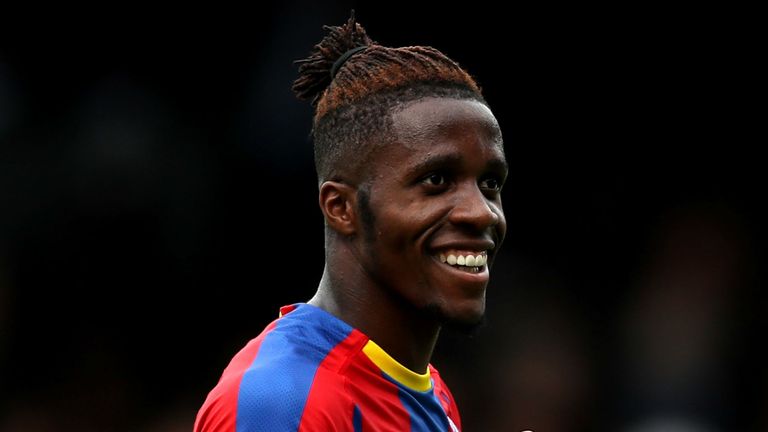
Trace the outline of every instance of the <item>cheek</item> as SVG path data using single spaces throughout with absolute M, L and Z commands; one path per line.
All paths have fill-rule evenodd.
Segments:
M 428 236 L 449 211 L 450 207 L 437 200 L 410 201 L 406 205 L 392 206 L 387 212 L 383 213 L 379 226 L 379 235 L 393 246 L 404 250 L 411 249 L 415 246 L 422 247 Z
M 379 243 L 386 247 L 390 252 L 399 252 L 405 250 L 408 244 L 412 243 L 412 238 L 414 226 L 417 222 L 413 215 L 405 211 L 390 211 L 382 214 L 376 226 L 376 237 Z

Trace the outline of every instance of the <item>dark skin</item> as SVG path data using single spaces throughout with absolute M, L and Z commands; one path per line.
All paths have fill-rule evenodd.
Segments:
M 484 314 L 489 268 L 505 235 L 506 225 L 501 203 L 500 190 L 507 174 L 500 130 L 491 110 L 477 101 L 442 98 L 426 98 L 410 104 L 393 115 L 394 142 L 377 149 L 364 173 L 349 173 L 346 178 L 365 179 L 355 185 L 350 181 L 325 181 L 320 188 L 320 205 L 327 223 L 326 266 L 317 294 L 308 302 L 333 314 L 364 333 L 402 364 L 417 373 L 425 373 L 441 328 L 447 322 L 470 324 L 478 322 Z M 474 265 L 450 262 L 449 255 L 476 258 Z

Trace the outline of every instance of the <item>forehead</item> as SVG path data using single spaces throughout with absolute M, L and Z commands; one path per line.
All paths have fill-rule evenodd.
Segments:
M 437 142 L 442 139 L 473 139 L 492 143 L 501 146 L 501 133 L 497 122 L 490 109 L 485 105 L 475 100 L 443 98 L 425 98 L 410 104 L 392 114 L 392 129 L 396 141 L 405 146 L 422 144 L 426 141 Z
M 483 169 L 488 165 L 501 166 L 506 165 L 501 134 L 497 121 L 488 107 L 478 101 L 463 99 L 427 98 L 406 106 L 392 115 L 392 139 L 379 150 L 372 160 L 372 170 L 376 177 L 388 173 L 402 173 L 407 174 L 421 166 L 431 165 L 440 160 L 451 160 Z

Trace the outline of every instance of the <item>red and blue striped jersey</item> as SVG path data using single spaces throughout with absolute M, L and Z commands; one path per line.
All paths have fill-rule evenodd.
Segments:
M 257 337 L 249 342 L 232 360 L 198 412 L 194 427 L 195 432 L 278 432 L 282 431 L 323 432 L 333 431 L 354 432 L 368 431 L 459 432 L 461 425 L 458 410 L 450 391 L 432 366 L 423 374 L 418 374 L 402 366 L 365 335 L 322 309 L 305 303 L 281 308 L 281 317 L 273 322 Z

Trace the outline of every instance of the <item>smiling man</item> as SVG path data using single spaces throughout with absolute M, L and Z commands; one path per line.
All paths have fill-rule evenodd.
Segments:
M 326 222 L 326 265 L 317 292 L 310 301 L 281 308 L 281 315 L 234 357 L 200 410 L 195 425 L 195 431 L 460 431 L 460 415 L 450 391 L 429 361 L 442 326 L 449 324 L 471 325 L 480 321 L 484 312 L 489 269 L 507 230 L 499 195 L 507 173 L 500 128 L 474 80 L 453 61 L 431 47 L 388 48 L 374 43 L 353 17 L 342 27 L 328 27 L 329 33 L 301 63 L 294 90 L 301 99 L 310 99 L 316 107 L 313 132 L 319 187 L 319 203 Z

